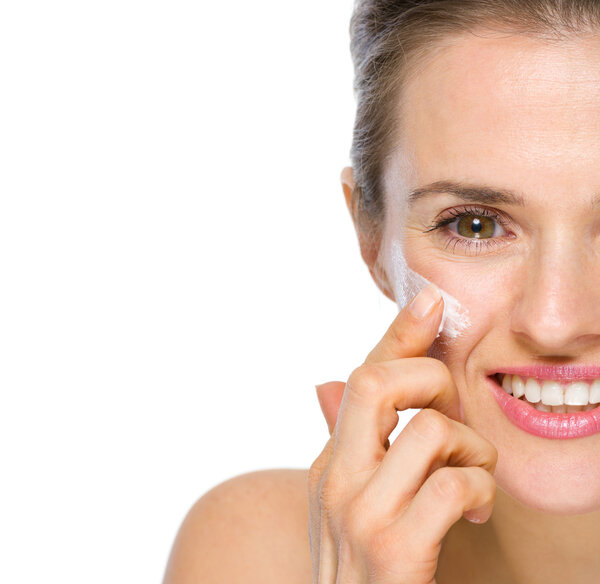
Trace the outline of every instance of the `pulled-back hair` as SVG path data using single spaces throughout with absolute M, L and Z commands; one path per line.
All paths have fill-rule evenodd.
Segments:
M 420 59 L 425 58 L 435 49 L 442 47 L 445 39 L 461 33 L 484 30 L 529 35 L 557 41 L 581 34 L 600 33 L 600 0 L 357 0 L 350 26 L 351 50 L 355 72 L 354 86 L 357 104 L 351 155 L 355 185 L 352 198 L 353 215 L 360 230 L 376 241 L 380 241 L 385 207 L 382 176 L 383 165 L 399 135 L 399 120 L 394 116 L 403 82 L 418 70 Z

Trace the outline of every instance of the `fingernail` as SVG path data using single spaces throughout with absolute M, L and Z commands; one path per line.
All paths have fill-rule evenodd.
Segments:
M 440 299 L 441 295 L 439 288 L 432 283 L 430 283 L 427 287 L 422 290 L 413 300 L 409 306 L 410 313 L 417 319 L 424 319 L 431 311 Z
M 484 522 L 484 518 L 482 517 L 482 513 L 489 513 L 489 509 L 487 509 L 485 505 L 464 512 L 463 515 L 464 518 L 473 523 L 479 524 Z

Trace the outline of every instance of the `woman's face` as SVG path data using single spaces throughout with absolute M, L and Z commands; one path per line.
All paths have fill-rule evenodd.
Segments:
M 455 297 L 468 311 L 472 325 L 455 340 L 439 338 L 430 352 L 447 363 L 459 390 L 466 423 L 491 441 L 500 452 L 496 476 L 499 486 L 525 504 L 554 513 L 580 513 L 600 508 L 600 432 L 579 438 L 551 439 L 526 432 L 509 420 L 494 398 L 488 375 L 518 366 L 600 365 L 600 37 L 550 44 L 524 36 L 481 37 L 467 34 L 440 53 L 407 83 L 396 113 L 403 119 L 401 140 L 386 169 L 388 207 L 384 233 L 384 246 L 394 239 L 403 239 L 407 265 Z M 472 193 L 467 200 L 444 190 L 418 196 L 409 205 L 406 192 L 440 181 L 490 189 L 486 196 Z M 407 153 L 412 157 L 412 172 L 407 180 L 403 165 Z M 459 212 L 471 213 L 471 217 L 457 218 Z M 491 197 L 491 189 L 505 195 Z M 444 218 L 447 224 L 433 229 Z M 403 175 L 405 184 L 394 178 Z

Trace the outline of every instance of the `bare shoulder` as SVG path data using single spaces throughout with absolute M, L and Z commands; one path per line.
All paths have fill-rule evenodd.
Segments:
M 164 584 L 227 583 L 264 584 L 285 582 L 289 584 L 311 584 L 311 564 L 308 533 L 308 506 L 307 483 L 308 469 L 274 469 L 243 474 L 221 483 L 202 496 L 189 511 L 181 526 L 173 546 L 166 571 Z

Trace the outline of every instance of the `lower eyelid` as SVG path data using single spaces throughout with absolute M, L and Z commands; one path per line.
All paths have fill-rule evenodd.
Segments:
M 455 248 L 459 247 L 464 249 L 467 255 L 478 255 L 483 252 L 482 248 L 490 249 L 500 245 L 505 245 L 499 238 L 489 238 L 485 239 L 469 238 L 465 238 L 458 236 L 460 237 L 447 237 L 444 247 L 445 251 L 449 249 L 453 253 L 457 253 Z

